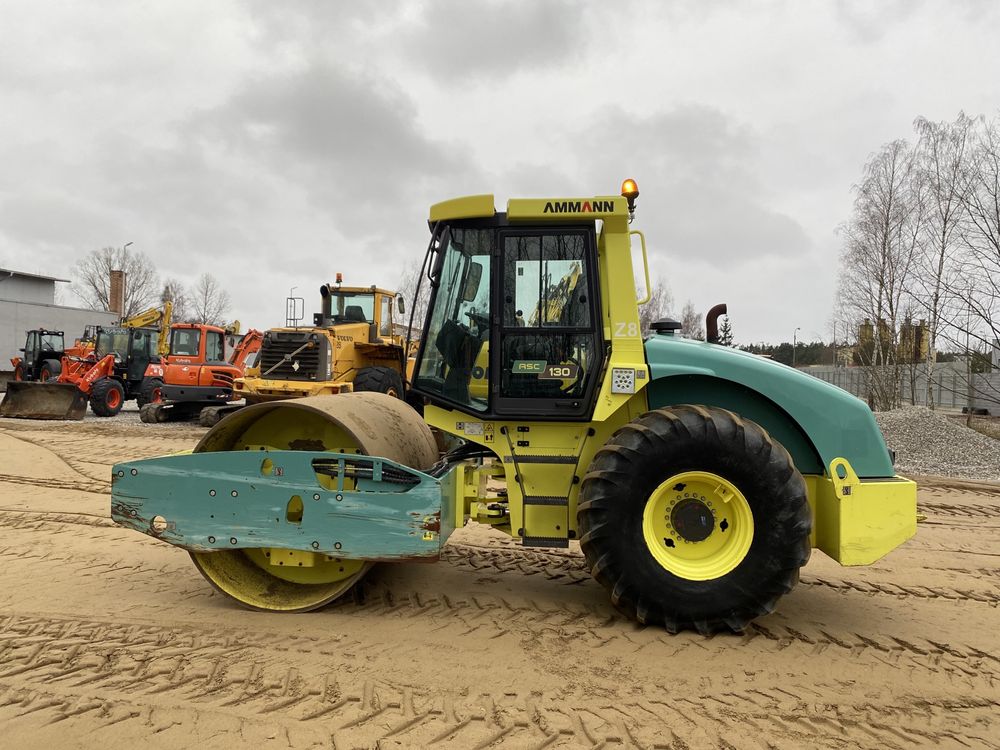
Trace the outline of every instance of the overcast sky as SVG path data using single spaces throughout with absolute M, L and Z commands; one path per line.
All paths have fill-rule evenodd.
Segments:
M 700 311 L 725 300 L 738 342 L 801 339 L 827 339 L 840 243 L 835 229 L 849 214 L 852 188 L 868 155 L 886 141 L 911 135 L 913 118 L 953 119 L 958 112 L 996 114 L 1000 103 L 1000 4 L 993 2 L 540 2 L 203 2 L 12 2 L 0 1 L 0 266 L 66 277 L 78 258 L 97 247 L 129 243 L 155 260 L 161 275 L 191 283 L 205 270 L 225 281 L 244 326 L 268 327 L 284 322 L 284 298 L 293 285 L 318 310 L 318 285 L 342 271 L 348 283 L 394 286 L 403 267 L 423 257 L 428 204 L 457 195 L 493 192 L 501 211 L 508 197 L 615 195 L 624 177 L 635 177 L 640 188 L 636 223 L 649 240 L 653 274 L 667 280 L 678 310 L 690 298 Z

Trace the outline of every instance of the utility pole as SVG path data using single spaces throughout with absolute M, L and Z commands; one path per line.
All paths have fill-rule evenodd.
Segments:
M 967 308 L 966 337 L 966 348 L 967 378 L 966 387 L 967 391 L 966 422 L 966 426 L 971 427 L 972 423 L 973 409 L 973 373 L 970 336 L 971 330 L 971 284 L 968 290 Z

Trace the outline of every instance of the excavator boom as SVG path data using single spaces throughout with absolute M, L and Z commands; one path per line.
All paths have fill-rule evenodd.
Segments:
M 151 308 L 128 318 L 122 319 L 121 326 L 129 328 L 139 328 L 159 326 L 159 336 L 157 344 L 157 353 L 161 356 L 165 356 L 169 351 L 169 340 L 173 306 L 171 301 L 166 301 L 162 307 Z
M 255 353 L 261 349 L 263 338 L 263 333 L 256 329 L 249 329 L 234 349 L 229 362 L 232 365 L 241 369 L 245 368 L 247 360 Z

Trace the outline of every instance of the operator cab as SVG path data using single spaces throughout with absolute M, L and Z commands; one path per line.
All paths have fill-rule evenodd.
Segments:
M 223 331 L 206 328 L 204 332 L 204 351 L 202 347 L 203 330 L 201 326 L 174 326 L 171 331 L 169 356 L 172 362 L 175 358 L 178 363 L 194 361 L 216 363 L 225 363 L 225 340 Z
M 597 275 L 597 239 L 594 221 L 534 224 L 509 222 L 506 213 L 435 224 L 431 250 L 431 299 L 415 370 L 413 390 L 436 404 L 478 416 L 527 417 L 544 415 L 550 418 L 588 420 L 593 410 L 594 392 L 605 357 Z
M 25 347 L 21 350 L 25 355 L 25 360 L 30 362 L 50 358 L 59 358 L 64 350 L 64 333 L 60 331 L 47 331 L 42 329 L 29 331 L 27 335 Z
M 98 361 L 109 354 L 114 356 L 116 372 L 121 372 L 124 378 L 131 381 L 141 381 L 147 366 L 151 361 L 158 362 L 159 358 L 156 352 L 158 333 L 155 329 L 119 327 L 109 328 L 102 327 L 98 329 L 95 352 Z
M 314 314 L 314 325 L 318 327 L 328 327 L 353 323 L 366 323 L 372 327 L 370 338 L 374 344 L 379 338 L 391 337 L 394 332 L 394 311 L 402 315 L 405 309 L 401 296 L 390 291 L 376 287 L 340 287 L 341 274 L 337 273 L 337 285 L 324 284 L 320 288 L 322 303 L 322 312 Z

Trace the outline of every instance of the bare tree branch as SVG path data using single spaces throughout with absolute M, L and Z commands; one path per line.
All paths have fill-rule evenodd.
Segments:
M 643 336 L 647 336 L 650 332 L 652 323 L 668 316 L 673 305 L 673 300 L 666 280 L 659 276 L 652 284 L 649 301 L 639 307 L 639 314 L 640 328 Z
M 903 313 L 908 300 L 910 284 L 925 219 L 925 191 L 915 167 L 913 150 L 906 141 L 898 140 L 886 145 L 867 162 L 861 183 L 854 188 L 855 198 L 853 216 L 841 229 L 845 244 L 842 254 L 843 272 L 841 276 L 839 293 L 842 317 L 851 330 L 858 331 L 858 341 L 855 351 L 859 364 L 865 366 L 869 392 L 868 401 L 873 408 L 888 409 L 898 406 L 902 373 L 900 366 L 900 330 L 903 324 L 913 326 Z
M 186 290 L 180 282 L 170 277 L 164 284 L 160 297 L 161 303 L 171 302 L 173 306 L 173 319 L 178 322 L 188 322 L 191 318 L 190 306 Z
M 430 292 L 430 283 L 426 277 L 419 283 L 423 270 L 424 259 L 413 259 L 403 270 L 396 285 L 396 290 L 404 297 L 407 310 L 403 317 L 403 322 L 410 321 L 412 312 L 413 327 L 417 330 L 416 337 L 423 326 L 428 308 Z
M 931 383 L 943 310 L 948 304 L 959 262 L 956 256 L 961 244 L 961 234 L 965 216 L 965 204 L 973 183 L 972 133 L 976 121 L 961 112 L 954 123 L 941 122 L 935 123 L 920 117 L 914 123 L 918 136 L 918 159 L 919 173 L 928 190 L 928 207 L 924 252 L 922 256 L 924 271 L 921 275 L 924 293 L 921 297 L 928 314 L 928 346 L 926 360 L 928 382 L 927 405 L 934 408 Z
M 200 276 L 191 293 L 190 298 L 194 322 L 210 325 L 225 326 L 228 322 L 225 317 L 231 306 L 230 295 L 211 274 L 205 273 Z
M 131 251 L 127 248 L 104 247 L 100 250 L 93 251 L 77 262 L 73 272 L 77 282 L 71 286 L 77 297 L 92 310 L 110 310 L 110 271 L 122 270 L 125 274 L 123 317 L 130 317 L 156 304 L 159 298 L 159 284 L 156 269 L 147 256 L 140 252 Z
M 688 300 L 683 309 L 681 315 L 681 335 L 691 339 L 704 340 L 705 334 L 703 323 L 703 318 L 699 312 L 697 312 L 692 302 Z

